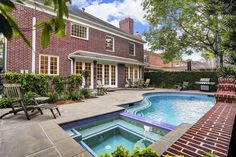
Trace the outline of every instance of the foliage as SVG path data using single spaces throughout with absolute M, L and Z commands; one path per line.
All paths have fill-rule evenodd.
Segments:
M 57 102 L 55 101 L 59 100 L 60 97 L 58 93 L 54 91 L 55 92 L 48 92 L 48 97 L 50 98 L 49 101 L 52 102 Z
M 63 92 L 64 88 L 64 83 L 65 83 L 64 79 L 60 76 L 55 76 L 54 78 L 53 76 L 53 81 L 52 81 L 54 85 L 54 87 L 57 93 L 61 94 Z
M 51 36 L 53 32 L 59 37 L 60 37 L 64 36 L 65 32 L 65 24 L 63 18 L 64 16 L 68 17 L 69 15 L 68 9 L 66 3 L 68 2 L 72 2 L 69 0 L 44 0 L 44 5 L 47 6 L 53 7 L 55 12 L 56 12 L 56 16 L 50 19 L 50 20 L 38 22 L 35 27 L 38 28 L 42 28 L 41 39 L 41 45 L 44 49 L 48 46 Z M 8 40 L 16 36 L 21 36 L 23 39 L 27 44 L 27 45 L 31 46 L 30 42 L 29 41 L 21 31 L 16 21 L 12 15 L 11 14 L 14 9 L 16 9 L 16 7 L 12 0 L 1 0 L 0 3 L 0 33 L 4 33 L 3 34 Z M 23 4 L 23 0 L 17 0 L 17 2 Z
M 85 89 L 81 89 L 81 92 L 85 99 L 86 98 L 90 98 L 92 94 L 91 95 L 91 90 L 87 88 L 83 88 Z
M 143 148 L 140 152 L 140 150 L 137 146 L 133 151 L 133 153 L 129 153 L 129 151 L 128 151 L 124 148 L 125 147 L 121 145 L 119 146 L 118 146 L 116 150 L 112 153 L 110 154 L 112 155 L 105 153 L 107 154 L 101 155 L 99 156 L 102 157 L 158 157 L 158 155 L 156 151 L 151 150 L 151 147 Z
M 7 107 L 8 103 L 8 99 L 6 97 L 2 97 L 0 100 L 0 108 L 2 108 Z
M 211 80 L 212 81 L 217 83 L 218 79 L 217 74 L 216 72 L 146 72 L 144 75 L 145 79 L 147 78 L 151 79 L 150 84 L 151 85 L 156 87 L 165 88 L 174 88 L 174 86 L 180 84 L 184 82 L 184 81 L 189 82 L 189 89 L 199 89 L 199 85 L 195 84 L 195 82 L 200 80 L 200 78 L 210 78 Z M 214 91 L 216 90 L 216 86 L 210 86 L 213 88 L 210 90 Z
M 21 31 L 17 24 L 16 20 L 15 19 L 11 14 L 11 13 L 15 8 L 16 10 L 15 4 L 10 0 L 1 0 L 0 3 L 0 33 L 2 33 L 8 40 L 12 38 L 13 37 L 21 36 L 25 42 L 26 42 L 28 46 L 32 46 L 31 45 L 29 41 Z M 22 3 L 22 1 L 20 0 L 17 1 L 20 3 Z
M 69 84 L 70 84 L 72 88 L 75 88 L 82 85 L 82 75 L 80 74 L 73 74 L 69 75 L 67 80 Z
M 227 62 L 229 65 L 222 67 L 218 70 L 218 76 L 221 77 L 228 77 L 236 79 L 236 53 L 230 53 L 227 59 Z
M 84 98 L 82 93 L 81 90 L 74 89 L 70 89 L 69 91 L 68 89 L 68 98 L 72 100 L 80 100 Z
M 25 93 L 24 96 L 24 101 L 26 105 L 30 105 L 34 102 L 32 102 L 32 98 L 36 97 L 38 95 L 34 92 L 28 91 L 30 92 Z
M 205 152 L 207 153 L 204 153 L 203 157 L 218 157 L 214 154 L 209 152 Z
M 165 62 L 169 62 L 176 58 L 180 58 L 184 52 L 186 54 L 191 54 L 195 51 L 196 52 L 206 52 L 214 54 L 220 58 L 220 63 L 223 64 L 223 51 L 220 47 L 222 39 L 222 35 L 225 31 L 223 25 L 224 17 L 221 12 L 222 11 L 222 7 L 217 0 L 185 0 L 181 1 L 177 0 L 170 0 L 166 1 L 160 0 L 146 0 L 143 2 L 143 6 L 146 12 L 146 18 L 150 24 L 149 31 L 145 33 L 146 39 L 150 44 L 153 50 L 160 50 L 164 52 L 161 55 Z

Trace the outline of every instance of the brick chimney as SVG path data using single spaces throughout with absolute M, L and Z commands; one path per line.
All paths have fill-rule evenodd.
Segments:
M 134 33 L 133 20 L 134 19 L 127 17 L 129 18 L 125 18 L 125 19 L 120 21 L 119 23 L 120 29 L 128 33 L 133 34 Z

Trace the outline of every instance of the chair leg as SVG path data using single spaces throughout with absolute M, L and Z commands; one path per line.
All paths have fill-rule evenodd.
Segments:
M 56 117 L 54 113 L 53 109 L 50 109 L 50 110 L 53 115 L 54 119 L 56 119 Z
M 39 111 L 42 116 L 43 114 L 42 109 L 40 108 L 38 108 L 38 112 Z
M 56 109 L 58 113 L 60 117 L 61 115 L 61 114 L 58 108 L 56 108 Z

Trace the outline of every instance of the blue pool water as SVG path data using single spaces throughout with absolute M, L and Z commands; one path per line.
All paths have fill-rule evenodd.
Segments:
M 156 94 L 147 95 L 142 102 L 128 108 L 127 109 L 126 111 L 130 113 L 135 115 L 140 116 L 162 122 L 177 126 L 178 125 L 182 123 L 188 123 L 193 124 L 199 120 L 204 114 L 212 108 L 215 102 L 215 98 L 207 95 L 189 94 L 166 93 L 154 93 Z
M 97 157 L 101 154 L 110 153 L 114 152 L 118 146 L 123 145 L 128 151 L 132 152 L 135 147 L 137 146 L 141 149 L 146 147 L 150 145 L 164 136 L 168 131 L 163 129 L 140 122 L 123 116 L 119 114 L 114 116 L 108 117 L 104 117 L 105 115 L 100 117 L 96 117 L 87 120 L 88 122 L 75 123 L 67 124 L 62 127 L 67 131 L 69 135 L 73 138 L 93 155 Z M 147 132 L 144 131 L 144 126 L 151 128 L 151 131 Z

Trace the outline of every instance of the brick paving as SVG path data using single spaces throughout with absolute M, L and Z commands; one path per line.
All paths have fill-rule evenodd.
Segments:
M 221 157 L 226 157 L 227 155 L 230 141 L 235 117 L 236 113 L 236 107 L 234 104 L 226 103 L 218 103 L 206 114 L 195 124 L 179 139 L 169 148 L 161 155 L 163 156 L 168 154 L 174 156 L 179 155 L 183 155 L 186 157 L 192 156 L 196 157 L 201 156 L 206 152 L 211 152 Z

